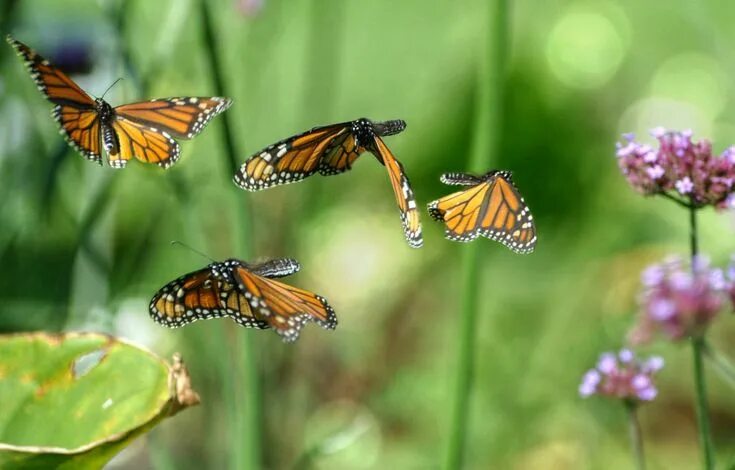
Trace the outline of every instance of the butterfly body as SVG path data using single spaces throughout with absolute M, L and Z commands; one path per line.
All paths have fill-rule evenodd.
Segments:
M 444 184 L 463 186 L 468 188 L 433 201 L 428 206 L 429 213 L 434 219 L 445 223 L 445 235 L 449 240 L 468 242 L 481 235 L 499 242 L 516 253 L 529 253 L 534 250 L 536 242 L 536 233 L 532 215 L 524 200 L 512 182 L 512 174 L 507 171 L 494 170 L 480 176 L 464 173 L 446 173 L 440 178 Z
M 382 137 L 397 134 L 405 129 L 406 123 L 402 120 L 392 120 L 378 123 L 365 118 L 327 126 L 317 127 L 301 134 L 290 137 L 271 145 L 251 156 L 241 167 L 234 177 L 235 184 L 248 191 L 257 191 L 280 185 L 296 182 L 317 173 L 326 176 L 339 174 L 350 170 L 355 160 L 365 151 L 372 153 L 387 170 L 399 209 L 405 236 L 410 246 L 419 248 L 422 244 L 421 226 L 413 192 L 402 165 L 383 142 Z
M 198 320 L 214 318 L 227 317 L 246 327 L 262 329 L 272 328 L 287 342 L 296 341 L 303 325 L 312 321 L 327 329 L 335 329 L 337 321 L 334 311 L 324 298 L 319 295 L 273 280 L 300 271 L 300 264 L 292 259 L 276 259 L 258 264 L 250 264 L 238 259 L 229 259 L 222 262 L 215 262 L 200 270 L 189 273 L 171 282 L 159 290 L 151 300 L 149 308 L 151 317 L 158 323 L 171 328 L 179 327 Z
M 102 98 L 92 98 L 64 73 L 23 43 L 7 35 L 7 40 L 23 60 L 38 88 L 47 99 L 55 105 L 52 115 L 60 127 L 60 131 L 70 145 L 88 159 L 102 164 L 102 149 L 106 153 L 110 167 L 123 168 L 131 158 L 168 168 L 180 157 L 180 148 L 174 138 L 189 139 L 198 134 L 213 117 L 225 110 L 232 104 L 230 99 L 215 97 L 181 97 L 152 100 L 113 107 Z

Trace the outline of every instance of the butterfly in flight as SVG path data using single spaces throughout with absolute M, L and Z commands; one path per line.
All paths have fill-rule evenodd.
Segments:
M 323 297 L 308 291 L 296 288 L 273 279 L 290 275 L 300 270 L 300 264 L 294 259 L 275 259 L 259 264 L 249 264 L 236 259 L 230 259 L 223 262 L 215 262 L 203 269 L 189 273 L 171 282 L 159 290 L 152 299 L 149 306 L 150 316 L 158 323 L 173 329 L 201 319 L 228 317 L 246 327 L 262 329 L 273 328 L 287 343 L 298 339 L 301 328 L 311 320 L 326 329 L 335 329 L 337 324 L 335 312 Z
M 315 128 L 302 134 L 291 137 L 273 144 L 250 157 L 241 167 L 234 177 L 234 181 L 240 188 L 250 191 L 256 191 L 279 185 L 297 182 L 317 172 L 325 176 L 339 174 L 351 169 L 353 162 L 366 150 L 373 154 L 381 164 L 386 167 L 399 209 L 404 232 L 409 245 L 417 248 L 423 244 L 419 214 L 412 188 L 402 165 L 384 143 L 381 137 L 397 134 L 404 130 L 407 124 L 401 120 L 394 120 L 383 122 L 375 122 L 364 118 L 353 121 Z
M 494 170 L 482 176 L 476 176 L 464 173 L 448 173 L 441 176 L 441 182 L 450 185 L 468 186 L 468 188 L 433 201 L 428 206 L 429 213 L 433 218 L 446 224 L 445 235 L 448 239 L 463 242 L 471 241 L 481 235 L 499 242 L 516 253 L 529 253 L 534 250 L 536 242 L 536 232 L 531 213 L 512 181 L 511 172 Z
M 60 126 L 60 131 L 72 147 L 88 159 L 102 164 L 102 148 L 104 148 L 111 168 L 124 168 L 128 161 L 134 157 L 143 162 L 157 164 L 166 169 L 178 160 L 180 153 L 179 144 L 173 139 L 191 139 L 201 131 L 211 119 L 232 105 L 230 99 L 215 97 L 182 97 L 159 99 L 113 107 L 101 98 L 92 98 L 64 73 L 27 46 L 8 35 L 7 40 L 23 60 L 38 88 L 54 106 L 52 115 Z

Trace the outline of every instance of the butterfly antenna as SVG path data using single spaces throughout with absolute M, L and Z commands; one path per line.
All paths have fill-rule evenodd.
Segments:
M 119 82 L 124 79 L 121 77 L 116 80 L 108 87 L 100 98 L 101 99 L 103 99 L 107 92 Z
M 180 241 L 176 240 L 173 241 L 171 241 L 172 246 L 173 245 L 179 245 L 190 250 L 191 251 L 205 258 L 206 258 L 212 262 L 216 262 L 216 261 L 201 251 L 198 250 Z

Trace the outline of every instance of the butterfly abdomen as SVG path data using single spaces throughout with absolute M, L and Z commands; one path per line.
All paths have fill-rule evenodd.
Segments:
M 388 136 L 397 134 L 405 130 L 406 126 L 405 121 L 401 120 L 388 120 L 390 121 L 378 122 L 372 122 L 372 129 L 377 135 L 382 136 Z

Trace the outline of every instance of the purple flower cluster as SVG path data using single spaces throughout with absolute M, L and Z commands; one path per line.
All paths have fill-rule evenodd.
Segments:
M 642 275 L 644 290 L 641 301 L 643 310 L 638 324 L 631 333 L 630 341 L 635 344 L 648 341 L 657 330 L 674 341 L 691 336 L 701 335 L 712 320 L 723 308 L 728 291 L 735 293 L 732 282 L 727 282 L 721 269 L 711 269 L 707 258 L 697 257 L 690 270 L 679 258 L 673 258 L 647 268 Z
M 661 357 L 653 356 L 644 361 L 637 359 L 632 351 L 623 348 L 617 355 L 610 352 L 601 355 L 595 368 L 591 369 L 584 375 L 579 390 L 580 395 L 585 398 L 596 394 L 625 400 L 644 401 L 650 401 L 654 399 L 658 392 L 653 382 L 653 375 L 663 367 L 664 362 Z
M 735 189 L 735 147 L 731 147 L 724 151 L 720 157 L 713 156 L 711 144 L 708 140 L 692 141 L 692 131 L 686 130 L 681 132 L 669 131 L 661 127 L 652 130 L 651 134 L 658 139 L 659 144 L 658 149 L 636 142 L 632 134 L 624 134 L 624 142 L 617 144 L 618 165 L 632 187 L 645 195 L 666 194 L 688 204 L 692 203 L 698 207 L 710 205 L 720 208 L 732 207 L 732 194 Z

